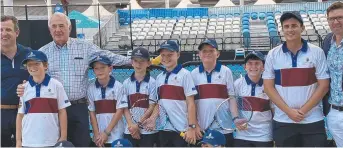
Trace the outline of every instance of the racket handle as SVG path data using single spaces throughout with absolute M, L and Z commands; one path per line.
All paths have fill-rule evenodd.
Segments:
M 185 132 L 181 132 L 180 135 L 182 137 L 184 137 L 185 136 Z

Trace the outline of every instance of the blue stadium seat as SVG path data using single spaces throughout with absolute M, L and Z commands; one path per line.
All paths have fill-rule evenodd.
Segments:
M 275 11 L 275 16 L 277 14 L 281 15 L 282 14 L 281 11 Z
M 234 17 L 239 17 L 240 15 L 240 13 L 234 13 Z
M 274 16 L 274 13 L 272 12 L 267 12 L 267 16 Z
M 249 13 L 245 13 L 244 12 L 243 17 L 249 17 L 250 19 L 250 14 Z
M 267 20 L 273 20 L 274 22 L 274 17 L 272 16 L 267 16 Z
M 257 20 L 258 18 L 258 14 L 255 12 L 254 11 L 251 15 L 251 19 L 253 20 Z
M 306 11 L 302 10 L 300 10 L 300 14 L 306 14 Z
M 242 27 L 243 31 L 245 29 L 249 29 L 249 24 L 243 24 Z
M 200 19 L 200 16 L 194 16 L 195 19 Z
M 316 14 L 324 14 L 324 11 L 322 10 L 316 10 Z
M 308 10 L 308 14 L 315 14 L 315 11 L 313 10 Z
M 212 14 L 211 16 L 210 14 L 210 18 L 217 18 L 217 15 L 216 14 Z
M 245 16 L 242 18 L 242 22 L 245 21 L 249 21 L 250 19 L 251 18 Z
M 222 15 L 218 15 L 218 18 L 225 18 L 225 15 L 221 14 Z
M 260 12 L 259 14 L 259 18 L 260 20 L 264 20 L 266 18 L 266 14 L 264 12 Z
M 234 16 L 231 14 L 226 14 L 226 18 L 232 18 Z
M 270 40 L 272 45 L 275 46 L 279 44 L 280 43 L 280 39 L 278 35 L 278 31 L 274 28 L 270 28 L 272 29 L 269 29 Z
M 250 34 L 250 30 L 249 29 L 245 29 L 242 31 L 243 35 L 243 43 L 246 48 L 249 48 L 250 46 L 250 40 L 251 42 Z
M 273 20 L 269 20 L 268 19 L 267 24 L 275 24 L 275 21 Z
M 250 25 L 250 22 L 245 20 L 245 21 L 242 22 L 242 25 Z

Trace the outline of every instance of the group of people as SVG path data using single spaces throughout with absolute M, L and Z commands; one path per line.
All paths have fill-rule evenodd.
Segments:
M 327 17 L 332 33 L 328 34 L 324 40 L 323 49 L 302 39 L 301 34 L 305 29 L 302 18 L 298 12 L 284 12 L 280 19 L 282 28 L 286 41 L 270 51 L 266 57 L 258 51 L 249 52 L 244 60 L 245 76 L 234 81 L 231 70 L 217 60 L 220 55 L 216 41 L 212 39 L 204 39 L 198 48 L 201 65 L 190 72 L 177 63 L 180 54 L 178 42 L 169 40 L 160 45 L 158 52 L 165 70 L 154 79 L 150 76 L 148 68 L 151 64 L 149 52 L 144 48 L 134 49 L 130 58 L 112 53 L 85 41 L 69 37 L 71 28 L 70 20 L 65 14 L 57 12 L 50 17 L 48 25 L 53 41 L 38 50 L 33 50 L 16 43 L 16 38 L 19 34 L 18 20 L 12 16 L 1 16 L 1 140 L 1 146 L 36 147 L 54 146 L 58 142 L 67 140 L 77 147 L 88 147 L 92 139 L 96 146 L 109 146 L 116 140 L 125 138 L 135 147 L 142 146 L 146 147 L 155 146 L 167 147 L 172 146 L 178 147 L 193 146 L 200 141 L 203 146 L 249 147 L 296 146 L 316 147 L 325 146 L 327 138 L 324 123 L 324 114 L 327 118 L 328 128 L 338 147 L 343 147 L 343 6 L 343 2 L 336 2 L 327 9 Z M 245 128 L 239 128 L 234 137 L 233 131 L 227 131 L 217 128 L 202 132 L 210 123 L 214 115 L 217 105 L 227 98 L 235 98 L 235 96 L 251 96 L 255 98 L 249 100 L 254 114 Z M 130 110 L 135 100 L 142 97 L 149 99 L 147 108 L 155 108 L 157 103 L 165 108 L 170 120 L 173 124 L 160 131 L 140 129 L 140 125 L 132 121 Z M 134 73 L 122 83 L 110 76 L 114 65 L 132 65 Z M 96 80 L 88 81 L 87 72 L 89 68 L 93 70 L 96 76 Z M 89 126 L 89 116 L 93 131 L 94 137 L 90 137 Z M 235 122 L 238 118 L 233 116 L 232 121 L 237 127 L 242 126 Z M 322 101 L 327 93 L 329 105 Z M 181 137 L 178 131 L 184 131 L 185 135 Z M 15 141 L 11 141 L 14 134 Z

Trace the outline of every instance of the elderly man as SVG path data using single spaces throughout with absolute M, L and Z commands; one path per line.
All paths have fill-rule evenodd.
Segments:
M 62 83 L 65 89 L 69 99 L 72 105 L 67 108 L 68 122 L 68 141 L 71 141 L 76 147 L 88 147 L 90 143 L 89 122 L 88 106 L 87 104 L 86 93 L 88 81 L 88 63 L 95 57 L 100 56 L 98 55 L 106 56 L 111 59 L 113 65 L 123 65 L 130 64 L 130 59 L 126 57 L 109 52 L 111 51 L 102 50 L 97 46 L 91 43 L 85 41 L 72 38 L 69 37 L 71 29 L 71 23 L 69 18 L 65 14 L 57 12 L 51 16 L 48 23 L 50 32 L 53 39 L 53 41 L 39 49 L 47 55 L 49 63 L 48 70 L 48 74 Z M 22 95 L 23 90 L 23 86 L 19 85 L 18 88 L 18 95 Z
M 331 82 L 330 87 L 330 91 L 329 104 L 331 104 L 331 110 L 327 116 L 328 128 L 333 137 L 338 147 L 343 147 L 343 104 L 343 2 L 336 2 L 331 5 L 327 10 L 327 19 L 332 33 L 328 34 L 324 41 L 323 48 L 327 56 L 328 67 L 330 74 Z
M 19 34 L 19 30 L 18 21 L 15 17 L 11 16 L 7 16 L 3 15 L 5 16 L 1 16 L 1 147 L 10 147 L 15 146 L 11 138 L 12 135 L 15 135 L 16 116 L 19 103 L 19 98 L 16 93 L 16 88 L 22 81 L 28 79 L 29 75 L 27 71 L 21 68 L 21 63 L 24 59 L 26 54 L 29 53 L 30 49 L 19 44 L 17 44 L 16 39 Z

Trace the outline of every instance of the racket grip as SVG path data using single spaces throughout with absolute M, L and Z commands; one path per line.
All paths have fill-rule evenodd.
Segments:
M 185 132 L 181 132 L 180 135 L 182 137 L 184 137 L 185 136 Z

